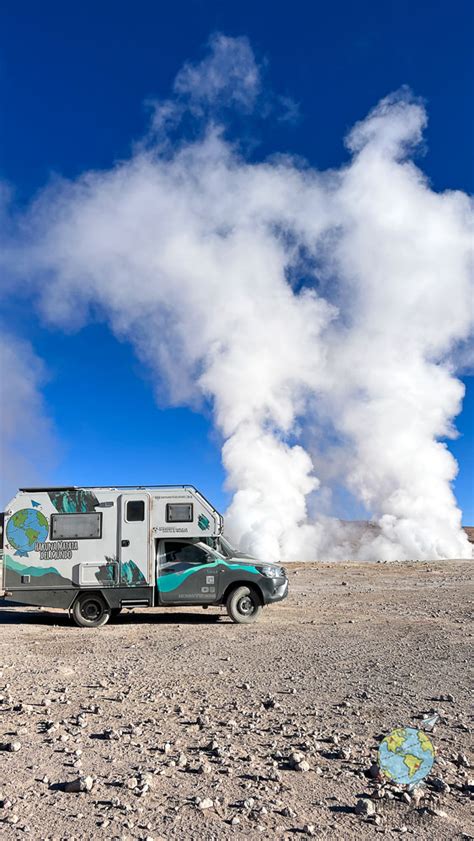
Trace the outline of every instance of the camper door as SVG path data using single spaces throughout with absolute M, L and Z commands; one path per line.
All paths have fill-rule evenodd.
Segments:
M 122 494 L 120 498 L 119 554 L 120 566 L 120 585 L 125 586 L 145 586 L 150 582 L 149 569 L 149 557 L 150 551 L 149 547 L 150 517 L 150 494 L 139 491 Z

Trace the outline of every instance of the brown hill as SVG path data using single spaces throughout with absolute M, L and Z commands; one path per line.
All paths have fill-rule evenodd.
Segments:
M 352 539 L 354 543 L 354 549 L 365 537 L 369 540 L 371 536 L 375 536 L 379 529 L 377 524 L 367 520 L 356 520 L 352 521 L 348 520 L 340 520 L 341 524 L 345 527 L 348 539 Z M 474 545 L 474 526 L 465 526 L 464 529 L 470 542 Z
M 474 527 L 464 527 L 464 531 L 465 531 L 468 537 L 468 540 L 472 543 L 474 543 Z

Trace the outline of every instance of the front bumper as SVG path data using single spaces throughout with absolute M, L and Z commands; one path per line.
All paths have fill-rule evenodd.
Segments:
M 259 583 L 262 591 L 264 604 L 268 604 L 280 601 L 287 597 L 288 593 L 288 580 L 286 577 L 268 578 L 263 578 L 263 575 Z

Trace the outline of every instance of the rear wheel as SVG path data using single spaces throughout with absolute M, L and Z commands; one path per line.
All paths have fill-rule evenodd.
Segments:
M 227 601 L 227 612 L 234 623 L 243 624 L 248 624 L 256 621 L 262 610 L 262 605 L 261 600 L 258 594 L 253 588 L 246 586 L 240 586 L 231 592 Z
M 84 594 L 76 600 L 72 610 L 72 613 L 75 623 L 81 627 L 99 627 L 106 624 L 111 615 L 111 610 L 103 598 L 100 594 Z

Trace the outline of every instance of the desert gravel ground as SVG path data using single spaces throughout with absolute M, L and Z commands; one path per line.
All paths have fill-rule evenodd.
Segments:
M 353 839 L 406 835 L 429 840 L 473 837 L 472 723 L 468 679 L 473 633 L 469 615 L 472 575 L 470 562 L 453 561 L 429 563 L 359 564 L 313 564 L 290 569 L 290 598 L 265 610 L 259 623 L 237 627 L 218 609 L 136 611 L 123 614 L 112 624 L 96 630 L 76 629 L 62 612 L 0 606 L 0 837 L 7 839 L 154 839 L 297 839 L 302 838 Z M 438 755 L 429 778 L 411 794 L 377 778 L 377 744 L 395 725 L 421 726 L 422 717 L 435 711 L 440 713 L 432 737 Z M 85 791 L 64 791 L 66 783 Z

